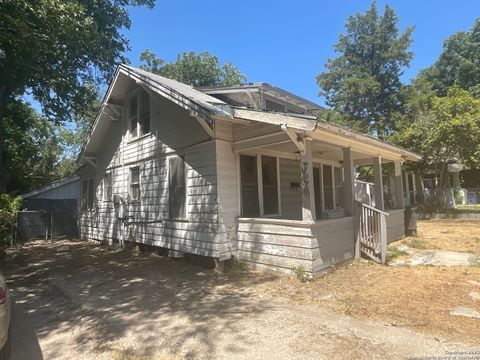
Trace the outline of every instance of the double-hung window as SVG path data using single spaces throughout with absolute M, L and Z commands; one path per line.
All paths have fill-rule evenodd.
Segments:
M 82 181 L 81 195 L 81 210 L 85 211 L 90 210 L 92 210 L 94 206 L 94 180 L 92 177 L 91 179 L 87 179 Z
M 145 90 L 141 89 L 136 91 L 129 99 L 128 104 L 128 116 L 130 136 L 131 140 L 149 133 L 150 131 L 150 98 L 148 94 Z
M 113 199 L 113 179 L 112 172 L 107 172 L 104 177 L 103 184 L 103 200 L 106 201 L 112 201 Z
M 140 168 L 138 166 L 130 168 L 130 198 L 133 200 L 140 200 Z
M 168 158 L 168 182 L 169 190 L 168 195 L 169 217 L 171 219 L 186 219 L 186 176 L 185 163 L 183 157 L 175 156 Z

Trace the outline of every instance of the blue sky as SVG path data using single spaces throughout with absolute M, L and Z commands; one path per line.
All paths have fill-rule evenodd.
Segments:
M 323 104 L 323 100 L 317 96 L 319 89 L 315 81 L 316 75 L 323 70 L 327 59 L 335 56 L 333 48 L 336 43 L 348 16 L 368 9 L 371 2 L 364 0 L 339 0 L 335 1 L 313 0 L 278 0 L 274 1 L 264 0 L 221 1 L 217 0 L 158 0 L 153 12 L 145 8 L 130 8 L 132 27 L 124 33 L 130 41 L 131 49 L 128 56 L 133 66 L 139 65 L 139 55 L 146 47 L 167 61 L 175 60 L 177 53 L 184 51 L 207 51 L 218 56 L 221 62 L 230 61 L 246 74 L 248 81 L 263 81 L 281 87 L 315 102 Z M 382 11 L 385 3 L 394 8 L 400 20 L 399 26 L 402 31 L 408 26 L 415 26 L 411 49 L 415 55 L 410 68 L 406 69 L 403 79 L 406 83 L 417 74 L 419 70 L 430 65 L 438 58 L 445 38 L 458 31 L 470 29 L 476 18 L 480 17 L 480 1 L 476 0 L 416 0 L 377 1 L 378 8 Z

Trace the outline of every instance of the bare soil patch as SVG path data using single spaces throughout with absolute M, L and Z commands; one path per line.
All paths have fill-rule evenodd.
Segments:
M 338 268 L 318 279 L 307 283 L 301 283 L 293 278 L 284 277 L 272 282 L 262 284 L 266 292 L 276 296 L 287 298 L 301 304 L 313 304 L 331 309 L 339 313 L 362 319 L 374 319 L 383 321 L 394 326 L 403 326 L 426 333 L 443 336 L 480 345 L 480 320 L 450 315 L 451 308 L 461 306 L 480 311 L 480 303 L 468 294 L 479 289 L 474 282 L 480 280 L 480 267 L 432 267 L 426 266 L 412 267 L 408 266 L 396 267 L 382 266 L 362 260 Z M 407 238 L 392 245 L 395 248 L 402 244 L 419 249 L 434 249 L 475 253 L 480 255 L 480 221 L 448 220 L 419 221 L 419 238 Z
M 324 294 L 326 289 L 321 281 L 298 285 L 292 280 L 264 274 L 240 273 L 218 276 L 213 271 L 185 261 L 174 260 L 150 253 L 138 253 L 76 241 L 47 242 L 30 243 L 22 248 L 9 250 L 6 271 L 12 295 L 24 318 L 19 335 L 24 338 L 27 325 L 32 340 L 24 343 L 24 349 L 36 343 L 35 351 L 45 360 L 96 359 L 148 360 L 153 359 L 274 359 L 404 359 L 414 355 L 443 355 L 446 350 L 465 350 L 469 346 L 436 339 L 432 336 L 421 334 L 414 326 L 414 331 L 398 326 L 375 321 L 356 319 L 338 313 L 360 316 L 354 309 L 315 301 L 317 295 Z M 362 273 L 351 267 L 345 267 L 324 278 L 323 284 L 342 291 L 342 281 L 352 283 L 352 274 L 356 274 L 358 283 L 362 282 Z M 390 280 L 384 272 L 395 270 L 361 263 L 365 268 L 365 277 L 371 282 Z M 363 310 L 365 318 L 375 317 L 376 312 Z

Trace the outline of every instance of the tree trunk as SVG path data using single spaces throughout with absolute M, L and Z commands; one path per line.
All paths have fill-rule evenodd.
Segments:
M 4 131 L 6 127 L 5 125 L 6 105 L 8 96 L 8 92 L 5 86 L 0 86 L 0 194 L 6 193 L 7 187 L 7 174 L 5 154 L 5 133 Z
M 420 203 L 424 205 L 425 203 L 426 205 L 426 200 L 424 186 L 424 180 L 423 175 L 421 170 L 417 170 L 416 172 L 417 184 L 421 185 L 419 186 L 421 187 L 416 186 L 421 190 L 416 192 L 419 193 L 420 199 Z

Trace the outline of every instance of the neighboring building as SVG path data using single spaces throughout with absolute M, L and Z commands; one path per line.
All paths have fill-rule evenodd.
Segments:
M 78 237 L 78 203 L 80 192 L 79 186 L 80 180 L 78 176 L 73 176 L 64 180 L 58 181 L 45 186 L 22 195 L 21 196 L 23 200 L 22 207 L 24 211 L 20 214 L 19 223 L 19 239 L 43 238 L 47 235 L 48 237 L 57 236 Z
M 337 264 L 353 257 L 361 251 L 372 257 L 387 253 L 375 241 L 388 237 L 390 241 L 404 237 L 404 203 L 401 164 L 406 160 L 417 161 L 421 157 L 406 150 L 319 119 L 321 107 L 285 91 L 266 84 L 243 85 L 238 87 L 197 89 L 133 67 L 120 65 L 111 83 L 89 139 L 79 158 L 81 183 L 80 228 L 82 238 L 109 243 L 132 241 L 170 249 L 173 254 L 191 253 L 223 260 L 233 257 L 255 266 L 290 272 L 292 267 L 301 265 L 313 276 L 333 263 Z M 354 200 L 354 166 L 373 164 L 375 172 L 376 206 L 373 210 L 356 204 Z M 382 163 L 395 163 L 394 202 L 395 210 L 384 213 Z M 356 252 L 355 239 L 363 239 Z

